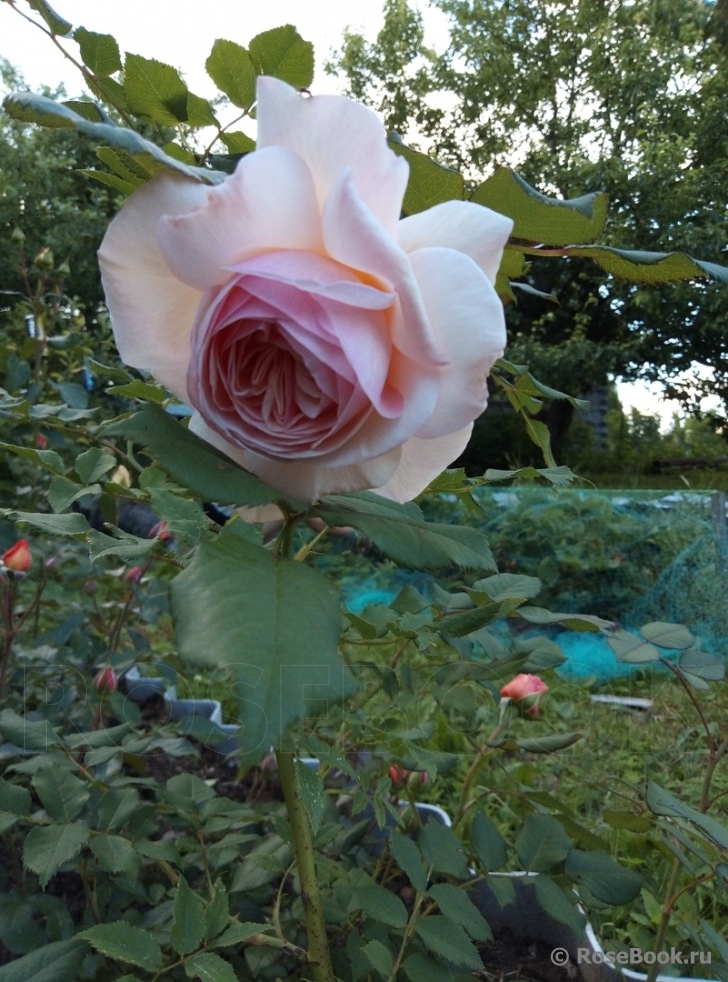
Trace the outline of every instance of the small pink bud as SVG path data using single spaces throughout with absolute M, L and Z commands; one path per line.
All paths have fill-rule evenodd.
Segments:
M 36 444 L 38 448 L 42 450 L 47 447 L 48 441 L 46 437 L 42 434 L 38 434 L 36 437 Z
M 6 551 L 2 556 L 0 561 L 6 569 L 15 572 L 25 573 L 31 567 L 32 557 L 27 539 L 21 539 Z
M 118 686 L 116 674 L 111 666 L 107 666 L 99 670 L 94 679 L 93 684 L 94 688 L 99 692 L 103 694 L 107 692 L 112 692 L 116 690 Z
M 397 787 L 402 786 L 406 783 L 409 772 L 404 768 L 399 765 L 392 765 L 389 769 L 389 776 L 393 784 Z
M 160 521 L 152 527 L 149 534 L 149 538 L 159 538 L 163 543 L 171 538 L 171 533 L 167 530 L 168 526 L 168 521 Z
M 143 569 L 139 566 L 135 566 L 127 571 L 125 575 L 125 579 L 129 582 L 135 584 L 139 584 L 142 578 L 143 574 Z

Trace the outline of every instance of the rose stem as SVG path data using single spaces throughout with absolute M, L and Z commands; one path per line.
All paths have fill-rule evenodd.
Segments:
M 293 753 L 282 750 L 276 750 L 279 774 L 292 833 L 298 874 L 300 883 L 308 937 L 308 956 L 313 965 L 313 972 L 316 982 L 336 982 L 331 961 L 316 866 L 314 846 L 308 816 L 296 783 L 294 757 Z

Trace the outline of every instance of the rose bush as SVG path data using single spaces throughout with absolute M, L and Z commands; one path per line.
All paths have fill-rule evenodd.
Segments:
M 389 149 L 381 123 L 373 112 L 343 96 L 304 96 L 279 80 L 263 77 L 258 84 L 258 149 L 241 160 L 232 176 L 212 187 L 166 172 L 133 193 L 109 228 L 99 254 L 111 321 L 122 359 L 130 365 L 150 370 L 170 391 L 195 409 L 190 429 L 271 485 L 308 502 L 326 493 L 371 489 L 402 502 L 415 496 L 461 453 L 487 400 L 487 375 L 506 344 L 503 311 L 493 285 L 512 221 L 479 205 L 453 200 L 400 221 L 409 165 Z

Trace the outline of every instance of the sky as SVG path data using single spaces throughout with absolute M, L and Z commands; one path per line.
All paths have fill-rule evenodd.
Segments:
M 340 92 L 343 82 L 324 72 L 324 63 L 340 45 L 345 29 L 356 30 L 372 41 L 383 24 L 382 0 L 204 0 L 79 0 L 51 0 L 56 12 L 76 26 L 115 36 L 123 52 L 131 52 L 170 63 L 181 70 L 190 89 L 200 96 L 211 97 L 216 91 L 203 66 L 215 39 L 221 37 L 246 45 L 257 33 L 291 22 L 305 39 L 314 42 L 316 69 L 313 92 Z M 67 61 L 48 39 L 15 12 L 7 2 L 0 1 L 0 55 L 21 68 L 30 89 L 63 83 L 70 98 L 80 94 L 83 87 L 79 71 Z M 631 407 L 660 416 L 666 428 L 679 406 L 660 398 L 661 387 L 644 383 L 618 384 L 620 398 L 626 411 Z M 440 52 L 447 45 L 447 21 L 442 13 L 430 9 L 424 0 L 416 0 L 425 18 L 426 43 Z M 25 0 L 16 0 L 17 10 L 32 13 Z M 61 40 L 71 53 L 78 55 L 74 42 Z

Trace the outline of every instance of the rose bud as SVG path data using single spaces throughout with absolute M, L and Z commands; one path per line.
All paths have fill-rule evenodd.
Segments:
M 406 783 L 409 772 L 404 768 L 398 765 L 392 765 L 389 769 L 389 776 L 392 782 L 396 786 L 402 786 Z
M 412 771 L 408 773 L 406 784 L 409 788 L 418 788 L 426 786 L 429 782 L 427 773 L 423 771 Z
M 36 437 L 36 444 L 39 449 L 44 449 L 47 447 L 48 441 L 44 435 L 39 433 Z
M 500 693 L 502 698 L 511 700 L 528 715 L 536 717 L 539 711 L 538 706 L 542 694 L 548 691 L 548 686 L 536 675 L 521 673 L 501 688 Z
M 129 470 L 123 465 L 119 465 L 111 474 L 109 478 L 109 482 L 125 488 L 131 488 L 132 484 L 131 476 Z
M 171 538 L 171 534 L 168 530 L 168 521 L 160 521 L 152 527 L 149 533 L 149 538 L 159 538 L 160 541 L 165 542 Z
M 1 556 L 0 563 L 8 570 L 18 573 L 23 573 L 27 572 L 31 565 L 32 557 L 27 539 L 20 539 Z
M 125 579 L 129 582 L 135 584 L 139 584 L 142 578 L 143 574 L 143 568 L 139 566 L 135 566 L 127 571 L 125 575 Z
M 116 674 L 111 666 L 107 666 L 99 670 L 94 679 L 93 684 L 95 690 L 102 693 L 117 691 L 118 685 Z
M 513 221 L 474 202 L 451 200 L 400 220 L 410 167 L 390 149 L 382 122 L 371 109 L 339 95 L 304 96 L 279 79 L 264 76 L 257 81 L 257 149 L 241 158 L 232 174 L 213 185 L 165 171 L 135 190 L 114 218 L 98 251 L 106 300 L 119 352 L 125 364 L 152 371 L 156 380 L 193 409 L 189 429 L 267 483 L 302 502 L 313 502 L 323 495 L 371 489 L 400 503 L 414 498 L 462 452 L 488 400 L 488 373 L 505 348 L 504 308 L 494 285 Z M 254 519 L 266 522 L 281 515 L 275 507 Z

